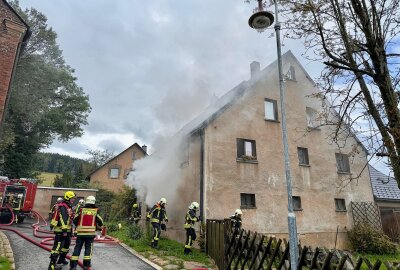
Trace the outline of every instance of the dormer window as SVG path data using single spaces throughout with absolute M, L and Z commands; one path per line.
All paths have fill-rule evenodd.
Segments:
M 295 70 L 296 69 L 292 66 L 291 65 L 287 73 L 286 72 L 286 76 L 285 76 L 287 80 L 296 81 Z

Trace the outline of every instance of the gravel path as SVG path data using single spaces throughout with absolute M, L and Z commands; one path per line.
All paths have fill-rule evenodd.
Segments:
M 93 270 L 117 270 L 121 269 L 146 270 L 154 270 L 154 268 L 118 244 L 95 243 L 93 252 L 92 267 Z M 3 231 L 9 239 L 14 255 L 16 270 L 24 270 L 47 269 L 49 262 L 49 252 L 24 239 L 13 232 L 7 231 Z M 22 225 L 12 226 L 26 235 L 33 238 L 32 228 L 30 228 L 30 224 L 27 222 Z M 63 267 L 64 270 L 69 269 L 69 265 Z M 73 250 L 73 247 L 70 248 L 70 254 Z M 38 238 L 35 238 L 39 242 L 42 240 Z M 81 260 L 83 255 L 83 250 L 81 253 Z

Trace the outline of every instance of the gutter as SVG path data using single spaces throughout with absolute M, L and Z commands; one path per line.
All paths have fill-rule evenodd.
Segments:
M 200 157 L 200 199 L 200 215 L 203 220 L 204 220 L 204 155 L 204 140 L 205 142 L 204 135 L 204 128 L 200 130 L 200 138 L 201 142 Z

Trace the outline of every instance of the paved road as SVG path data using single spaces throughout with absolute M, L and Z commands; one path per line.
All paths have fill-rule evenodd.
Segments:
M 118 244 L 95 243 L 94 247 L 92 265 L 92 270 L 117 270 L 121 269 L 146 270 L 154 270 L 154 268 L 123 248 L 123 247 Z M 14 254 L 16 269 L 19 270 L 32 270 L 47 269 L 49 262 L 49 252 L 24 239 L 15 233 L 10 231 L 3 231 L 9 239 Z M 26 235 L 39 241 L 43 240 L 33 237 L 32 230 L 29 226 L 29 222 L 23 225 L 13 226 L 13 228 L 18 228 L 18 230 Z M 62 269 L 69 269 L 69 265 Z M 81 259 L 83 255 L 83 251 L 81 252 Z M 72 246 L 71 251 L 72 253 L 73 247 Z

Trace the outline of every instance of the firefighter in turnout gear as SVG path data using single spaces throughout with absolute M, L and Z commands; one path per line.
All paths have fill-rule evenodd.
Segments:
M 186 231 L 186 239 L 184 251 L 184 254 L 190 254 L 192 245 L 196 238 L 196 234 L 194 226 L 196 222 L 201 221 L 201 217 L 196 217 L 196 213 L 199 208 L 199 204 L 196 202 L 192 202 L 189 207 L 189 209 L 185 217 L 185 222 L 184 227 Z
M 130 220 L 134 222 L 137 225 L 141 218 L 140 210 L 139 212 L 138 204 L 136 203 L 135 203 L 132 206 L 132 210 Z
M 151 208 L 147 215 L 147 219 L 149 219 L 153 227 L 153 235 L 151 245 L 151 247 L 156 248 L 157 248 L 161 232 L 161 229 L 166 230 L 166 226 L 164 222 L 168 222 L 168 220 L 165 207 L 166 207 L 166 200 L 165 198 L 161 198 L 159 202 Z
M 70 270 L 76 270 L 78 262 L 79 256 L 81 252 L 83 245 L 85 246 L 83 261 L 83 269 L 90 269 L 91 265 L 91 261 L 93 250 L 93 244 L 96 233 L 96 229 L 101 230 L 103 225 L 103 221 L 98 212 L 98 208 L 95 207 L 96 200 L 94 196 L 88 196 L 85 201 L 85 205 L 81 207 L 78 214 L 74 218 L 73 222 L 76 227 L 76 235 L 77 233 L 76 243 L 70 262 Z
M 85 201 L 82 199 L 80 199 L 78 203 L 75 207 L 73 207 L 75 217 L 77 215 L 78 215 L 80 208 L 84 206 Z
M 239 233 L 242 226 L 242 220 L 241 215 L 242 217 L 242 211 L 240 209 L 236 209 L 234 214 L 231 216 L 230 217 L 232 232 L 236 233 L 237 234 Z
M 72 225 L 73 213 L 71 205 L 73 201 L 76 196 L 74 192 L 70 191 L 66 191 L 64 195 L 63 201 L 58 203 L 56 207 L 52 218 L 50 223 L 53 229 L 55 235 L 53 249 L 52 247 L 50 258 L 49 270 L 60 269 L 63 267 L 61 266 L 69 263 L 66 260 L 66 256 L 68 252 L 71 241 L 72 233 Z
M 49 224 L 51 221 L 55 211 L 58 209 L 58 204 L 62 202 L 63 202 L 63 198 L 62 197 L 58 197 L 56 202 L 51 208 L 49 212 L 49 216 L 48 218 Z M 52 225 L 50 223 L 50 230 L 51 229 L 53 229 Z

